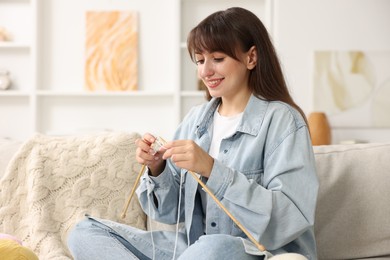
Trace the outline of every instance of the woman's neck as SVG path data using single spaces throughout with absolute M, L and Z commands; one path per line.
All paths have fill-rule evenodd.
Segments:
M 222 97 L 222 100 L 218 110 L 219 114 L 223 116 L 233 116 L 238 114 L 244 111 L 251 95 L 252 93 L 249 91 L 247 91 L 242 93 L 238 93 L 231 98 Z

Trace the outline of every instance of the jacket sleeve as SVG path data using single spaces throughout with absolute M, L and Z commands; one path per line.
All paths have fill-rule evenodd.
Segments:
M 137 190 L 137 193 L 142 209 L 148 216 L 157 221 L 168 224 L 173 224 L 177 223 L 179 204 L 180 201 L 180 215 L 179 220 L 180 222 L 184 221 L 184 188 L 181 170 L 177 167 L 169 160 L 167 160 L 165 169 L 159 176 L 155 177 L 149 175 L 147 170 L 141 179 L 140 184 Z M 192 108 L 190 112 L 186 116 L 175 132 L 174 139 L 183 139 L 188 138 L 186 133 L 193 132 L 189 130 L 193 124 L 192 123 L 196 108 Z
M 168 165 L 168 167 L 157 177 L 153 177 L 149 175 L 147 170 L 141 178 L 140 184 L 137 190 L 138 199 L 143 210 L 148 216 L 157 221 L 168 224 L 175 224 L 177 221 L 177 213 L 179 201 L 179 194 L 181 186 L 180 183 L 180 178 L 178 174 L 173 174 Z M 184 212 L 184 205 L 183 207 L 184 197 L 181 200 L 181 212 Z M 179 222 L 183 221 L 183 214 L 181 214 Z M 184 193 L 182 188 L 182 190 L 182 196 Z

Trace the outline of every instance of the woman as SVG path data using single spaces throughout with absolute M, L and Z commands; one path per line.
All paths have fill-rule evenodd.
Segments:
M 209 102 L 192 109 L 177 129 L 173 141 L 166 143 L 156 154 L 151 147 L 156 139 L 153 135 L 146 133 L 141 140 L 137 140 L 137 161 L 148 166 L 137 192 L 141 205 L 149 217 L 161 222 L 171 224 L 184 222 L 185 231 L 177 233 L 164 231 L 146 232 L 108 221 L 90 218 L 79 224 L 71 234 L 69 244 L 75 259 L 82 259 L 89 251 L 101 256 L 106 252 L 107 259 L 125 259 L 130 256 L 136 259 L 239 259 L 267 259 L 273 255 L 283 256 L 286 252 L 289 259 L 316 259 L 316 252 L 313 225 L 318 186 L 311 143 L 304 113 L 293 101 L 288 91 L 276 53 L 263 23 L 253 13 L 241 8 L 230 8 L 210 15 L 191 31 L 187 39 L 188 49 L 192 60 L 197 64 L 198 76 L 205 84 L 211 97 Z M 259 243 L 265 246 L 268 252 L 260 250 L 202 188 L 188 171 L 195 172 L 219 200 Z

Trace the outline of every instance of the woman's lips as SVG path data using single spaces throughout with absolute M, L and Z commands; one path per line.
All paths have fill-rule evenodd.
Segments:
M 217 79 L 207 80 L 207 86 L 210 88 L 214 88 L 218 87 L 221 83 L 223 79 L 222 77 L 221 79 Z

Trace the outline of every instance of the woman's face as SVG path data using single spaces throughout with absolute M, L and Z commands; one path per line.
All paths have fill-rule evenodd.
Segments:
M 211 52 L 213 53 L 204 52 L 195 55 L 195 59 L 197 66 L 198 76 L 204 83 L 207 87 L 212 97 L 222 97 L 227 98 L 235 96 L 239 91 L 248 91 L 248 85 L 249 69 L 245 63 L 247 54 L 243 52 L 239 57 L 240 61 L 237 60 L 221 52 Z

